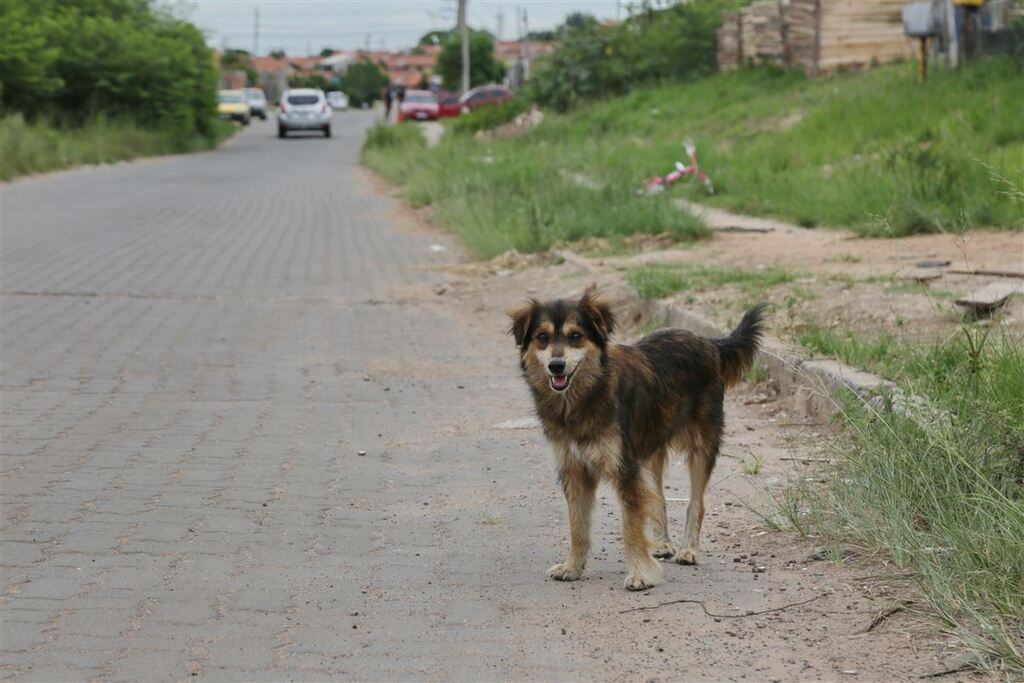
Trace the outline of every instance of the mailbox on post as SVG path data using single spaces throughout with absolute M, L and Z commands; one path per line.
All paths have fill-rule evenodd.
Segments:
M 939 35 L 941 25 L 933 3 L 929 1 L 921 1 L 902 6 L 902 16 L 905 33 L 908 37 L 917 38 L 919 42 L 918 56 L 919 62 L 918 74 L 921 82 L 925 81 L 927 70 L 927 42 L 928 38 Z

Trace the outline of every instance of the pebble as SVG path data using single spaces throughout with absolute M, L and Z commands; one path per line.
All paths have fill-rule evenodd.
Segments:
M 365 456 L 367 455 L 367 451 L 364 450 L 360 450 L 356 452 L 358 456 Z

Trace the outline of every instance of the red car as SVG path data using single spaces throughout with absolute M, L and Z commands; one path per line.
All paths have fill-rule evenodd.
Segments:
M 462 111 L 470 111 L 482 106 L 501 104 L 513 99 L 513 93 L 507 86 L 494 84 L 480 86 L 470 90 L 463 94 L 459 101 Z
M 440 91 L 436 94 L 439 105 L 439 118 L 452 117 L 459 117 L 462 108 L 458 95 L 445 91 Z
M 424 90 L 407 90 L 398 110 L 398 121 L 402 122 L 409 119 L 422 121 L 429 120 L 436 121 L 439 117 L 439 105 L 437 99 L 432 92 Z

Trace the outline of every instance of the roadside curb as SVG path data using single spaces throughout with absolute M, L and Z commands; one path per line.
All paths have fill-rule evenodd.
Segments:
M 870 373 L 859 370 L 833 359 L 808 359 L 779 339 L 767 335 L 763 338 L 757 361 L 778 384 L 780 392 L 794 397 L 810 415 L 819 420 L 830 420 L 838 408 L 838 401 L 851 392 L 865 400 L 876 399 L 881 391 L 898 395 L 899 389 L 895 383 Z M 700 314 L 682 307 L 670 299 L 649 300 L 644 298 L 631 286 L 624 284 L 609 292 L 619 303 L 622 319 L 633 321 L 651 320 L 661 322 L 666 326 L 679 328 L 707 337 L 724 337 L 730 334 Z M 600 270 L 586 258 L 567 250 L 559 253 L 568 264 L 596 273 Z

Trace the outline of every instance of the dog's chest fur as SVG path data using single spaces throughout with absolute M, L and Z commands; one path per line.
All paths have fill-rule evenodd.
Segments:
M 621 464 L 621 440 L 618 428 L 612 424 L 596 432 L 578 433 L 563 426 L 545 422 L 545 433 L 552 446 L 558 469 L 564 471 L 579 468 L 585 469 L 600 477 L 611 477 Z

